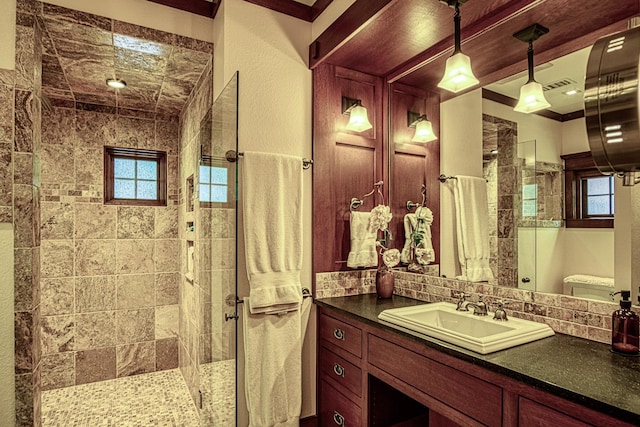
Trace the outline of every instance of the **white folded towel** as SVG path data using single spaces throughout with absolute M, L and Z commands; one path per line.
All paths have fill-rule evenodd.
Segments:
M 482 178 L 463 176 L 458 175 L 454 182 L 454 193 L 456 220 L 458 255 L 462 273 L 458 278 L 472 282 L 488 281 L 494 279 L 489 263 L 490 254 L 488 226 L 488 205 L 486 180 Z
M 302 400 L 302 348 L 311 306 L 311 298 L 304 299 L 300 310 L 279 315 L 250 314 L 250 298 L 245 298 L 243 310 L 243 328 L 245 363 L 245 392 L 249 417 L 249 427 L 269 427 L 273 426 L 290 427 L 298 427 Z
M 421 265 L 427 265 L 435 260 L 435 254 L 433 248 L 431 231 L 430 227 L 433 221 L 433 213 L 429 208 L 423 207 L 418 207 L 415 213 L 406 214 L 404 218 L 405 242 L 401 255 L 401 261 L 404 263 L 410 263 L 412 242 L 411 235 L 414 231 L 423 231 L 423 241 L 416 247 L 418 255 L 416 261 Z
M 588 275 L 577 274 L 565 277 L 563 281 L 565 283 L 578 283 L 583 284 L 596 285 L 611 288 L 615 286 L 614 278 L 603 277 Z
M 370 212 L 351 212 L 350 217 L 350 231 L 351 249 L 348 255 L 347 264 L 348 268 L 368 267 L 377 266 L 378 260 L 376 249 L 376 231 L 371 231 L 369 227 Z
M 279 313 L 298 309 L 302 301 L 300 275 L 302 264 L 302 158 L 276 154 L 245 151 L 244 155 L 243 168 L 244 232 L 246 264 L 250 287 L 250 313 Z

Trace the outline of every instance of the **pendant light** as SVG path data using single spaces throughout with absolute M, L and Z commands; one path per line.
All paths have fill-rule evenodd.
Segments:
M 368 118 L 367 109 L 363 107 L 360 99 L 355 99 L 342 96 L 342 110 L 343 114 L 347 114 L 350 116 L 349 121 L 345 127 L 348 130 L 357 132 L 361 132 L 373 128 Z
M 456 93 L 476 85 L 479 83 L 471 68 L 469 57 L 461 52 L 460 27 L 461 18 L 460 15 L 460 4 L 467 0 L 445 0 L 447 4 L 455 8 L 454 21 L 454 51 L 451 57 L 447 58 L 444 75 L 437 87 Z
M 408 127 L 415 128 L 415 133 L 412 142 L 419 142 L 424 143 L 432 141 L 437 139 L 437 137 L 433 131 L 432 123 L 428 120 L 426 115 L 421 115 L 417 113 L 409 111 L 408 114 Z
M 534 24 L 512 35 L 523 42 L 528 42 L 528 82 L 520 88 L 520 95 L 519 100 L 513 111 L 525 113 L 532 113 L 550 107 L 550 103 L 545 98 L 541 84 L 534 80 L 533 42 L 543 35 L 550 31 L 539 24 Z

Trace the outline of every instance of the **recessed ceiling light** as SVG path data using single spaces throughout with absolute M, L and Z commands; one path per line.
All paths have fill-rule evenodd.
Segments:
M 577 94 L 581 92 L 581 90 L 576 89 L 573 89 L 569 90 L 562 93 L 569 96 Z
M 108 79 L 107 78 L 106 83 L 109 87 L 117 89 L 121 89 L 126 87 L 126 83 L 124 80 L 118 79 Z

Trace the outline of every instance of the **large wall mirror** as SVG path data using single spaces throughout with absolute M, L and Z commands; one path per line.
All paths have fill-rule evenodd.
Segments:
M 439 212 L 440 252 L 437 261 L 442 276 L 455 277 L 461 274 L 457 253 L 453 189 L 450 181 L 434 184 L 439 174 L 482 177 L 486 179 L 488 207 L 486 214 L 489 233 L 490 265 L 498 285 L 550 293 L 565 294 L 609 301 L 616 270 L 614 231 L 612 221 L 605 225 L 566 223 L 570 185 L 565 188 L 565 159 L 589 151 L 583 108 L 584 75 L 591 45 L 601 36 L 625 29 L 623 22 L 601 24 L 583 17 L 583 25 L 591 26 L 592 31 L 575 39 L 569 38 L 564 27 L 552 27 L 547 40 L 541 39 L 542 54 L 535 58 L 535 77 L 542 85 L 550 107 L 533 115 L 513 111 L 521 88 L 528 79 L 526 57 L 527 45 L 518 40 L 511 41 L 513 32 L 532 23 L 527 17 L 499 26 L 472 40 L 463 49 L 470 57 L 481 85 L 458 96 L 437 90 L 436 85 L 444 68 L 445 54 L 424 61 L 406 72 L 400 71 L 389 77 L 390 132 L 389 157 L 393 206 L 405 205 L 407 196 L 394 180 L 412 181 L 413 197 L 417 200 L 422 177 L 433 195 L 439 194 L 439 200 L 426 204 Z M 440 116 L 435 128 L 439 137 L 436 141 L 424 143 L 424 149 L 410 140 L 412 131 L 398 124 L 409 108 L 422 108 L 429 115 Z M 615 192 L 620 186 L 619 180 L 604 178 L 600 181 L 587 183 L 591 188 L 597 184 L 608 187 L 599 200 L 590 200 L 592 212 L 605 208 L 598 204 L 606 198 L 611 213 L 615 212 Z M 422 152 L 439 154 L 440 164 L 424 161 L 425 171 L 399 172 L 412 154 L 414 161 Z M 520 46 L 522 61 L 504 62 L 514 51 L 509 44 Z M 574 279 L 594 282 L 596 286 L 564 280 L 575 275 L 590 276 Z M 616 227 L 629 227 L 630 217 L 616 218 Z M 559 23 L 565 17 L 538 17 Z M 433 101 L 439 102 L 439 111 L 433 108 Z M 408 212 L 396 211 L 402 216 Z

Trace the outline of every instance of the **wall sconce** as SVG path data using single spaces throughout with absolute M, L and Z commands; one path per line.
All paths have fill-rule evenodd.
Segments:
M 127 84 L 124 80 L 111 78 L 106 80 L 106 84 L 110 87 L 116 89 L 121 89 L 125 88 Z
M 432 141 L 437 139 L 437 136 L 433 133 L 432 123 L 428 120 L 426 115 L 421 115 L 418 113 L 408 111 L 407 115 L 407 119 L 408 127 L 416 129 L 412 142 L 420 142 L 424 143 Z
M 550 31 L 539 24 L 534 24 L 512 35 L 515 37 L 529 44 L 528 51 L 528 82 L 520 88 L 520 97 L 518 102 L 513 111 L 525 113 L 532 113 L 550 107 L 550 103 L 545 98 L 541 84 L 534 80 L 533 42 L 543 35 Z
M 479 83 L 471 68 L 469 57 L 461 52 L 460 27 L 461 19 L 459 6 L 468 0 L 442 0 L 440 1 L 446 3 L 451 7 L 455 7 L 454 22 L 454 51 L 451 57 L 447 58 L 444 75 L 437 87 L 456 93 L 476 85 Z
M 372 128 L 372 125 L 369 121 L 366 108 L 361 105 L 361 100 L 342 96 L 342 113 L 350 115 L 349 123 L 345 127 L 349 131 L 361 132 Z

